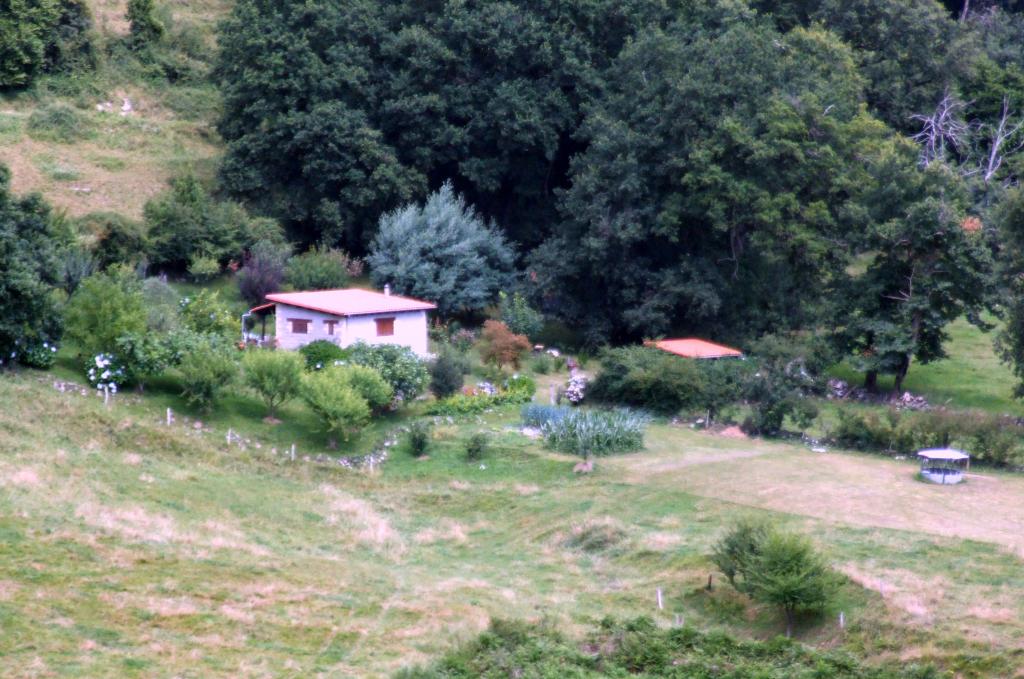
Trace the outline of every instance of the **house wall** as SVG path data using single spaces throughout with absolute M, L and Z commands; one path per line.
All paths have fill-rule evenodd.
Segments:
M 394 344 L 408 346 L 417 354 L 423 356 L 427 354 L 427 312 L 420 311 L 340 317 L 315 311 L 278 303 L 275 315 L 275 333 L 278 347 L 293 350 L 316 340 L 327 340 L 344 347 L 361 340 L 368 344 Z M 394 335 L 377 337 L 376 318 L 394 318 Z M 308 334 L 292 333 L 290 319 L 309 319 Z M 336 321 L 333 335 L 328 334 L 327 320 Z

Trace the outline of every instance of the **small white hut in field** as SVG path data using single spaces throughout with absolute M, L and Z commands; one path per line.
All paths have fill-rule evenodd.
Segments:
M 299 292 L 275 293 L 266 295 L 267 303 L 251 309 L 249 313 L 258 315 L 275 314 L 276 347 L 287 349 L 296 349 L 315 340 L 326 340 L 345 347 L 361 341 L 370 345 L 391 344 L 407 346 L 420 356 L 428 355 L 428 312 L 436 308 L 435 304 L 407 297 L 391 294 L 386 285 L 384 292 L 355 288 Z

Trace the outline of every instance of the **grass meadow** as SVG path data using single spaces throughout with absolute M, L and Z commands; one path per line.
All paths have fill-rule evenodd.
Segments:
M 799 445 L 722 437 L 661 421 L 650 427 L 645 452 L 601 460 L 592 476 L 574 476 L 572 458 L 550 453 L 518 431 L 515 406 L 467 420 L 437 422 L 428 459 L 416 460 L 397 447 L 385 464 L 370 472 L 306 462 L 303 456 L 324 451 L 324 439 L 298 407 L 284 409 L 280 426 L 263 423 L 260 403 L 239 391 L 209 418 L 183 408 L 172 382 L 151 384 L 145 395 L 121 394 L 108 406 L 89 391 L 55 389 L 53 381 L 74 376 L 74 362 L 66 355 L 53 373 L 25 371 L 0 379 L 0 630 L 0 666 L 6 676 L 387 676 L 402 667 L 424 662 L 484 629 L 494 616 L 551 621 L 570 634 L 580 633 L 605 616 L 651 615 L 661 625 L 681 623 L 764 639 L 782 632 L 779 616 L 738 596 L 716 575 L 708 557 L 711 545 L 733 520 L 754 515 L 811 536 L 848 580 L 837 603 L 820 620 L 804 620 L 798 638 L 819 647 L 842 646 L 880 663 L 934 662 L 963 677 L 1019 676 L 1024 666 L 1024 538 L 1024 477 L 984 471 L 959 488 L 930 487 L 915 481 L 913 463 L 850 453 L 816 454 Z M 465 440 L 481 429 L 492 434 L 493 448 L 481 463 L 464 460 Z M 361 452 L 398 421 L 384 421 L 340 452 Z M 561 376 L 544 376 L 538 398 Z M 178 414 L 172 426 L 164 423 L 167 406 Z M 228 427 L 243 438 L 227 442 Z M 299 459 L 284 453 L 295 442 Z

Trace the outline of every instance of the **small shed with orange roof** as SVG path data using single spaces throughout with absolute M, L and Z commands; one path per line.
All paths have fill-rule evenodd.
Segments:
M 646 346 L 651 346 L 684 358 L 701 359 L 742 358 L 744 353 L 737 349 L 723 345 L 696 338 L 679 338 L 644 342 Z

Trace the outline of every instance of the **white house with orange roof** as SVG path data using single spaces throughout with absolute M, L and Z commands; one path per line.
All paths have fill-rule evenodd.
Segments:
M 435 304 L 408 297 L 391 294 L 386 285 L 384 292 L 355 288 L 315 291 L 274 293 L 266 295 L 267 303 L 251 309 L 250 314 L 275 314 L 276 347 L 287 349 L 296 349 L 315 340 L 326 340 L 345 347 L 361 341 L 369 345 L 390 344 L 407 346 L 420 356 L 428 355 L 428 312 L 436 308 Z

